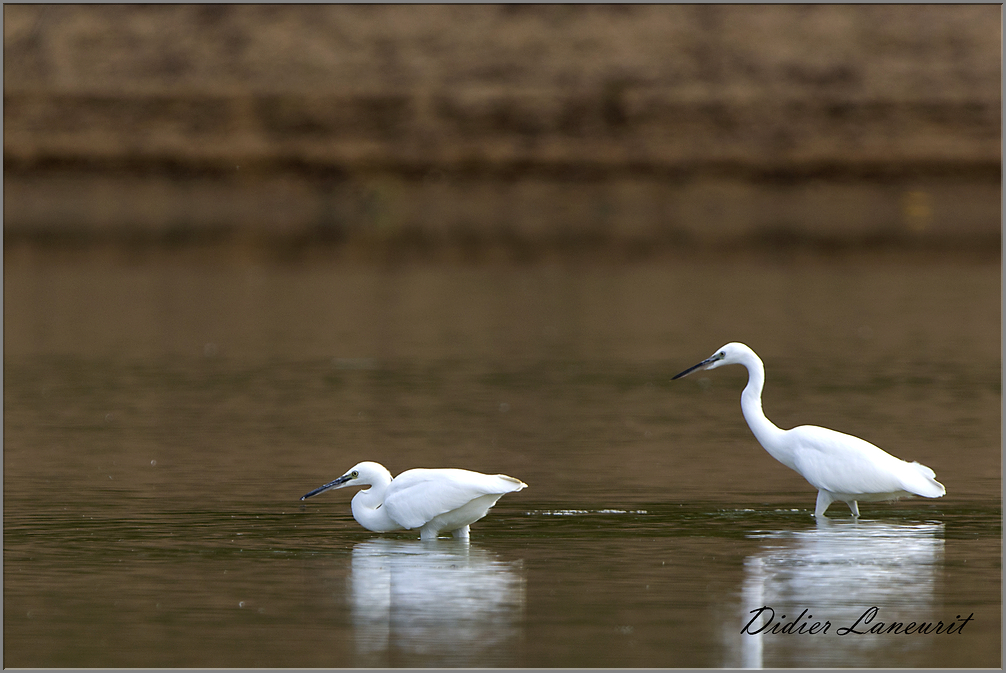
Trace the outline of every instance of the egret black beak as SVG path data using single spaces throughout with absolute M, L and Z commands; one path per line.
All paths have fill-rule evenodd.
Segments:
M 681 378 L 698 369 L 702 369 L 724 357 L 720 354 L 717 354 L 683 371 L 672 377 L 672 381 Z
M 338 486 L 352 479 L 352 477 L 348 474 L 340 477 L 306 494 L 300 498 L 301 501 Z

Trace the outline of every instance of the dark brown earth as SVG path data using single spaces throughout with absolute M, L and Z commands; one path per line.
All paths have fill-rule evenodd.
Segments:
M 6 5 L 4 9 L 4 238 L 9 245 L 182 245 L 239 242 L 296 249 L 316 246 L 397 248 L 431 254 L 450 249 L 467 255 L 494 249 L 518 257 L 553 251 L 601 250 L 639 256 L 662 250 L 766 248 L 1000 250 L 1001 109 L 1000 7 L 994 5 L 784 6 L 358 6 L 52 6 Z

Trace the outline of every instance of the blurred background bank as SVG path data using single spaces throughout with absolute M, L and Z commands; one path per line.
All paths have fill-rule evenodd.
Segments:
M 1001 156 L 1001 19 L 998 5 L 624 6 L 531 6 L 9 5 L 4 8 L 4 238 L 6 250 L 27 246 L 146 248 L 237 245 L 275 255 L 324 249 L 354 256 L 531 260 L 560 254 L 632 260 L 672 250 L 919 250 L 999 255 Z

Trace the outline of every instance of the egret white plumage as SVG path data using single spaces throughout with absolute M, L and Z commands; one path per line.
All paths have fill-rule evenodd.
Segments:
M 467 470 L 450 468 L 434 469 L 417 468 L 405 471 L 394 478 L 384 466 L 375 462 L 366 461 L 358 464 L 342 476 L 304 495 L 301 501 L 328 490 L 356 486 L 371 486 L 356 493 L 352 500 L 352 513 L 357 522 L 375 533 L 419 528 L 421 540 L 435 539 L 440 532 L 449 531 L 456 539 L 469 539 L 470 525 L 484 517 L 488 511 L 504 494 L 521 490 L 527 486 L 523 481 L 501 474 L 489 475 Z
M 854 517 L 859 517 L 858 502 L 890 500 L 914 494 L 931 498 L 942 497 L 947 491 L 935 478 L 935 472 L 927 466 L 898 459 L 863 439 L 819 426 L 805 425 L 786 430 L 781 429 L 768 420 L 763 411 L 761 397 L 765 379 L 764 364 L 754 351 L 744 344 L 735 342 L 724 345 L 709 358 L 672 377 L 676 380 L 698 369 L 711 369 L 730 364 L 742 364 L 748 371 L 748 382 L 741 395 L 742 413 L 755 437 L 772 457 L 800 474 L 819 491 L 814 516 L 823 517 L 831 502 L 840 501 L 847 503 Z

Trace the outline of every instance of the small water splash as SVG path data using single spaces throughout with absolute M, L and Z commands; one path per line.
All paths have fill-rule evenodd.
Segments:
M 575 509 L 563 509 L 559 510 L 535 510 L 524 513 L 529 516 L 572 516 L 596 514 L 648 514 L 647 510 L 632 510 L 610 509 L 591 510 Z

